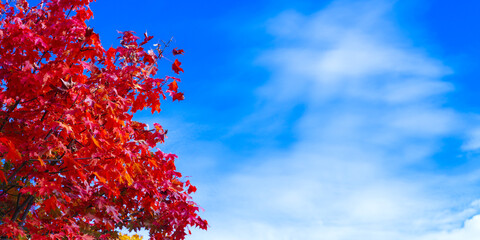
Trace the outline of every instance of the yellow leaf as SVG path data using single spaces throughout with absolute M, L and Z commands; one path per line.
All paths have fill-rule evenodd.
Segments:
M 144 239 L 140 236 L 136 234 L 135 234 L 131 236 L 120 234 L 119 239 L 122 240 L 141 240 Z
M 133 165 L 138 172 L 141 172 L 142 168 L 141 168 L 140 164 L 136 163 L 133 164 Z
M 42 167 L 45 167 L 46 166 L 44 161 L 39 157 L 38 158 L 38 159 Z
M 100 145 L 98 141 L 92 136 L 91 138 L 94 144 L 99 148 L 100 148 Z
M 160 167 L 158 165 L 153 158 L 150 158 L 148 159 L 149 163 L 150 163 L 157 168 Z
M 105 183 L 106 182 L 105 178 L 101 177 L 97 172 L 94 172 L 94 174 L 100 182 Z
M 123 175 L 125 179 L 128 183 L 129 186 L 133 184 L 133 180 L 129 174 L 127 174 L 129 173 L 125 171 L 124 175 Z

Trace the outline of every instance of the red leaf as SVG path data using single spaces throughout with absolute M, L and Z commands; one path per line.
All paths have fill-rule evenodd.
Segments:
M 106 212 L 112 217 L 113 217 L 116 222 L 118 222 L 122 220 L 119 218 L 119 214 L 116 208 L 112 206 L 106 206 Z
M 150 41 L 153 37 L 154 36 L 148 36 L 147 32 L 145 32 L 144 35 L 144 39 L 140 44 L 140 46 L 145 44 Z
M 47 213 L 51 211 L 52 210 L 56 209 L 57 205 L 57 198 L 54 196 L 53 196 L 49 198 L 43 202 L 44 206 L 45 206 L 45 210 Z
M 178 101 L 184 100 L 184 94 L 181 92 L 173 94 L 173 101 L 177 100 Z
M 163 129 L 161 125 L 157 123 L 155 123 L 153 124 L 156 130 L 158 131 L 162 131 Z
M 184 52 L 184 50 L 182 49 L 176 50 L 176 48 L 174 48 L 172 52 L 174 56 L 177 55 L 185 53 Z
M 8 151 L 6 155 L 4 157 L 5 159 L 12 160 L 20 159 L 21 158 L 21 154 L 20 153 L 16 148 L 14 144 L 9 140 L 5 138 L 0 138 L 0 142 L 2 142 L 7 148 L 8 146 Z
M 193 193 L 197 191 L 197 188 L 194 186 L 190 185 L 188 189 L 188 194 L 189 194 Z
M 176 81 L 174 79 L 174 81 L 169 84 L 168 83 L 169 90 L 176 92 L 177 92 L 178 86 Z
M 180 71 L 183 72 L 185 71 L 180 67 L 181 63 L 180 60 L 179 62 L 177 58 L 172 65 L 172 70 L 177 74 L 179 74 Z

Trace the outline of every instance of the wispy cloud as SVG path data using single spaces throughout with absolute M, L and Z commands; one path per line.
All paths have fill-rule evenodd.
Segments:
M 416 239 L 422 240 L 461 239 L 473 239 L 473 233 L 478 235 L 480 227 L 478 216 L 472 218 L 479 210 L 479 204 L 471 204 L 476 195 L 466 190 L 479 181 L 474 175 L 451 175 L 434 171 L 426 171 L 424 166 L 436 162 L 435 155 L 439 150 L 442 139 L 460 136 L 466 127 L 461 113 L 443 105 L 447 93 L 454 90 L 454 85 L 441 79 L 454 72 L 438 60 L 431 58 L 425 50 L 410 46 L 390 22 L 388 16 L 394 4 L 388 1 L 336 1 L 321 11 L 307 16 L 294 11 L 286 11 L 270 21 L 268 30 L 276 39 L 276 47 L 264 51 L 257 63 L 271 70 L 272 78 L 257 91 L 262 107 L 238 125 L 238 130 L 245 127 L 272 128 L 276 131 L 282 131 L 282 125 L 272 125 L 272 119 L 293 110 L 296 105 L 303 104 L 306 109 L 293 125 L 298 140 L 288 149 L 260 151 L 254 157 L 243 161 L 239 168 L 220 177 L 221 182 L 204 182 L 197 197 L 208 210 L 204 215 L 210 220 L 211 228 L 208 232 L 196 232 L 190 239 L 313 239 L 334 240 L 367 239 L 373 240 Z M 478 140 L 472 140 L 464 149 L 478 148 Z
M 465 221 L 463 227 L 457 228 L 449 231 L 445 231 L 445 230 L 433 233 L 430 233 L 416 239 L 423 240 L 468 240 L 477 239 L 480 233 L 480 215 L 477 215 L 472 218 Z

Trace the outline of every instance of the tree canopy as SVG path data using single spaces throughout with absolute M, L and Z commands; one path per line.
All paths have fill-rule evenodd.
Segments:
M 155 44 L 152 51 L 144 48 L 151 43 L 152 36 L 145 34 L 141 39 L 130 31 L 120 32 L 120 43 L 118 47 L 107 49 L 103 48 L 98 34 L 85 23 L 94 15 L 89 6 L 92 0 L 45 0 L 35 6 L 29 6 L 27 1 L 19 0 L 15 2 L 0 2 L 0 211 L 0 236 L 9 238 L 54 239 L 110 239 L 119 237 L 118 229 L 125 228 L 132 231 L 144 228 L 149 230 L 152 239 L 183 239 L 191 227 L 207 228 L 207 222 L 198 215 L 199 207 L 192 200 L 190 194 L 196 191 L 195 187 L 176 170 L 175 163 L 176 155 L 162 152 L 156 145 L 164 142 L 166 132 L 158 122 L 151 129 L 145 124 L 131 119 L 136 111 L 148 109 L 153 113 L 160 112 L 161 101 L 168 99 L 180 101 L 185 98 L 178 88 L 179 78 L 166 76 L 159 78 L 157 73 L 159 61 L 167 53 L 165 44 Z M 171 69 L 177 74 L 183 71 L 180 60 L 174 59 Z M 183 50 L 174 49 L 169 53 L 174 57 L 183 54 Z

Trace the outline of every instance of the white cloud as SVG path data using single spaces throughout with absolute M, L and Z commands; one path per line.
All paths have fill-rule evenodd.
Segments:
M 459 228 L 449 231 L 443 231 L 435 233 L 428 234 L 417 239 L 420 240 L 474 240 L 479 238 L 480 234 L 480 215 L 475 215 L 470 219 L 466 220 L 463 227 Z
M 470 131 L 468 140 L 466 141 L 464 145 L 462 145 L 462 149 L 467 150 L 476 150 L 480 149 L 480 128 L 477 128 Z

